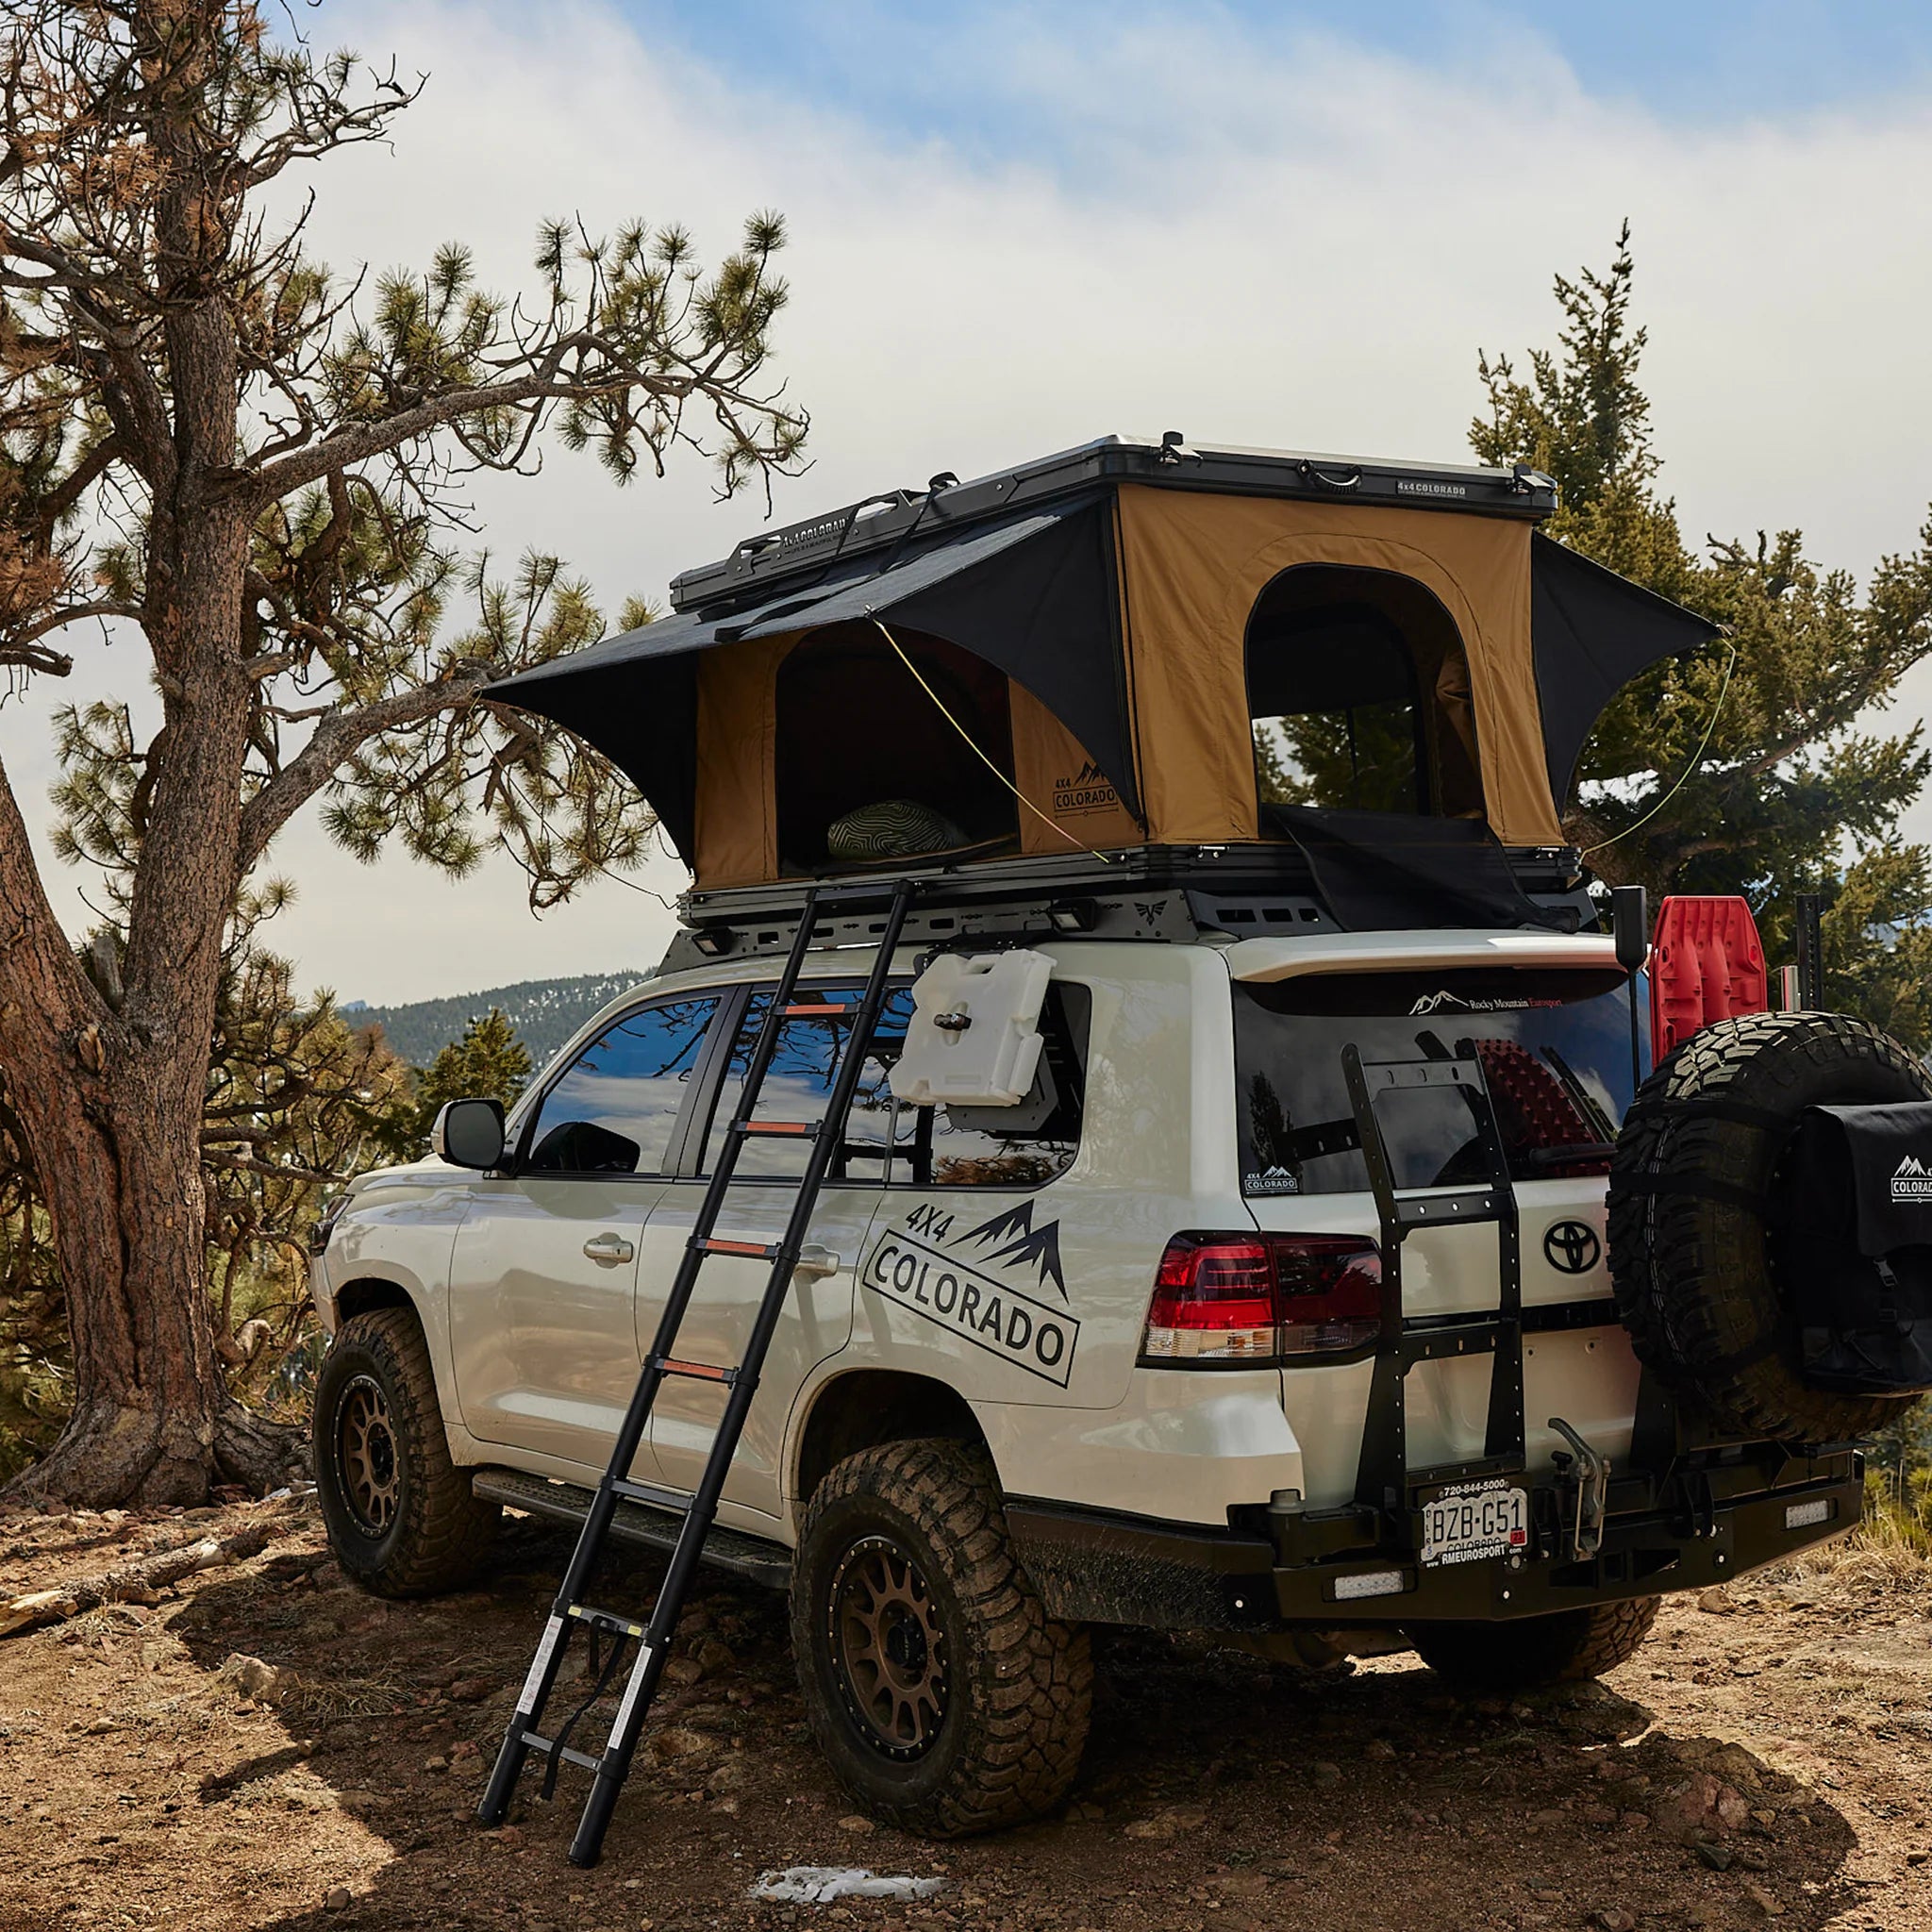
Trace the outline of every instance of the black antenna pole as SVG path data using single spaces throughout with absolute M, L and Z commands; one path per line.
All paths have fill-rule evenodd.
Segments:
M 1627 974 L 1633 1102 L 1642 1078 L 1638 975 L 1649 953 L 1649 941 L 1646 890 L 1641 886 L 1622 886 L 1611 890 L 1612 924 L 1616 960 Z
M 1799 893 L 1795 901 L 1795 925 L 1798 1003 L 1801 1009 L 1815 1012 L 1824 1009 L 1822 945 L 1822 895 L 1815 893 Z

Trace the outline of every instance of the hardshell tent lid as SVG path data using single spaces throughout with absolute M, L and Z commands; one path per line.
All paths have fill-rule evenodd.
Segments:
M 1190 449 L 1174 439 L 1109 439 L 964 485 L 944 478 L 748 541 L 727 558 L 675 580 L 673 616 L 492 686 L 485 695 L 558 720 L 605 753 L 639 785 L 704 889 L 774 881 L 827 869 L 826 830 L 852 808 L 907 797 L 954 823 L 963 844 L 955 857 L 1282 840 L 1294 830 L 1258 793 L 1254 725 L 1288 714 L 1319 722 L 1340 805 L 1482 821 L 1506 846 L 1559 845 L 1557 801 L 1601 707 L 1645 666 L 1714 634 L 1703 621 L 1532 533 L 1555 504 L 1549 481 L 1529 472 L 1414 466 L 1237 449 Z

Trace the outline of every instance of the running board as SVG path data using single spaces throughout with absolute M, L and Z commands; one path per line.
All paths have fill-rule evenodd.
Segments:
M 478 1472 L 471 1481 L 474 1494 L 534 1514 L 579 1525 L 587 1516 L 594 1491 L 591 1489 L 505 1469 L 491 1468 Z M 780 1591 L 790 1588 L 791 1553 L 775 1541 L 714 1525 L 703 1543 L 702 1559 L 718 1568 Z M 617 1503 L 609 1533 L 620 1540 L 662 1551 L 675 1549 L 685 1516 L 675 1491 L 663 1491 L 664 1504 Z

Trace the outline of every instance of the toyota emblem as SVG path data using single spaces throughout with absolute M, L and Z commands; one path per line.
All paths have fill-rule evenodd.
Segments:
M 1571 1275 L 1585 1274 L 1596 1266 L 1601 1255 L 1601 1241 L 1594 1228 L 1581 1221 L 1571 1219 L 1552 1224 L 1543 1237 L 1542 1246 L 1545 1258 L 1556 1272 Z

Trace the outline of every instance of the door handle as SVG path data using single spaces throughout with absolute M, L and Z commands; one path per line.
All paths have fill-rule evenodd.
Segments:
M 842 1264 L 838 1253 L 824 1246 L 814 1244 L 802 1248 L 793 1270 L 794 1274 L 810 1278 L 821 1277 L 836 1274 Z
M 602 1265 L 616 1265 L 631 1260 L 635 1254 L 634 1244 L 627 1239 L 618 1234 L 607 1232 L 585 1241 L 583 1251 L 586 1257 Z

